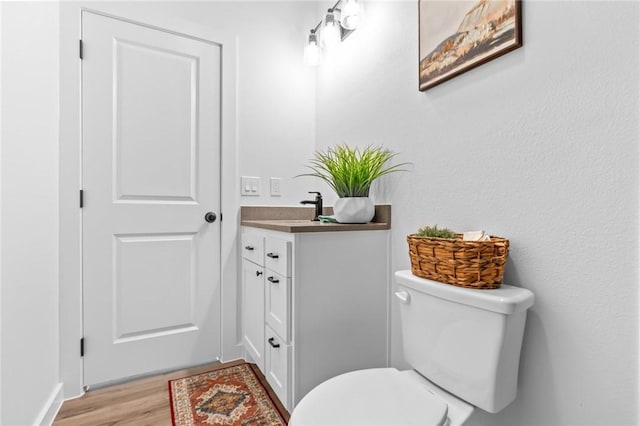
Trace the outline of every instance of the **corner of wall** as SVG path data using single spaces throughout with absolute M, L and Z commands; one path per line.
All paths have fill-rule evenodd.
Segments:
M 52 425 L 54 420 L 62 405 L 64 398 L 63 387 L 63 383 L 58 383 L 53 388 L 49 397 L 38 414 L 34 423 L 34 426 Z

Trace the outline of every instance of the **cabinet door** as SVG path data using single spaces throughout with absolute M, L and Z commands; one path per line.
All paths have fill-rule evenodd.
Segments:
M 265 309 L 266 309 L 265 321 L 285 342 L 289 342 L 290 336 L 289 332 L 290 302 L 290 279 L 266 269 Z
M 265 340 L 264 335 L 264 269 L 261 267 L 243 258 L 242 264 L 243 268 L 242 291 L 243 342 L 246 352 L 249 356 L 258 366 L 263 373 L 265 372 L 264 349 Z
M 266 339 L 265 343 L 266 359 L 266 367 L 265 376 L 268 382 L 280 400 L 289 411 L 291 408 L 288 400 L 289 390 L 289 375 L 290 367 L 289 363 L 290 357 L 290 346 L 285 343 L 268 325 L 265 328 Z

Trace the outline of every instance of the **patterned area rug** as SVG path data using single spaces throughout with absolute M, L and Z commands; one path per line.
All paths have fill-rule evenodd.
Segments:
M 281 405 L 274 401 L 261 381 L 260 374 L 256 366 L 246 363 L 233 366 L 225 367 L 205 373 L 169 381 L 169 389 L 173 426 L 243 425 L 286 426 L 286 413 L 281 412 Z

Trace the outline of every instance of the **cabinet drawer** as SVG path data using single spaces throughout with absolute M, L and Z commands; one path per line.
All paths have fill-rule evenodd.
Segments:
M 291 279 L 271 271 L 265 270 L 265 321 L 285 342 L 289 342 L 290 336 L 289 332 L 290 316 L 290 307 Z
M 265 250 L 264 248 L 265 256 L 264 260 L 265 262 L 265 267 L 284 276 L 289 277 L 291 274 L 290 270 L 291 260 L 291 242 L 273 237 L 267 237 L 265 240 Z
M 290 369 L 290 355 L 291 347 L 284 342 L 269 326 L 265 326 L 265 330 L 266 372 L 265 376 L 268 382 L 280 400 L 290 412 L 291 408 L 288 399 L 290 387 L 289 385 Z
M 249 231 L 247 232 L 243 232 L 242 236 L 241 247 L 242 253 L 242 257 L 255 263 L 259 265 L 264 265 L 264 239 L 262 235 Z

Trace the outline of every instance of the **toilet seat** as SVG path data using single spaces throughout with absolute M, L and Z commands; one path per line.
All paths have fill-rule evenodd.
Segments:
M 289 426 L 334 425 L 405 425 L 442 426 L 447 424 L 448 404 L 442 397 L 438 396 L 425 385 L 426 379 L 417 380 L 413 371 L 401 372 L 394 368 L 382 368 L 355 371 L 337 376 L 321 384 L 308 393 L 293 410 Z

